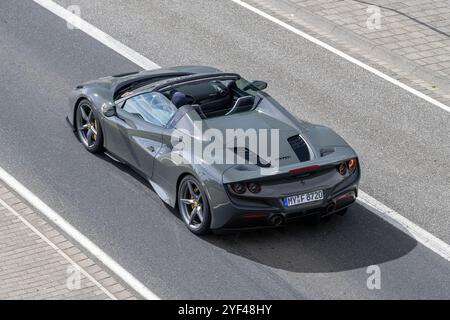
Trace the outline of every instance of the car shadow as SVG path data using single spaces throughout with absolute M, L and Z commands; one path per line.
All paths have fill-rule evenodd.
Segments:
M 155 192 L 151 184 L 138 173 L 135 171 L 129 166 L 120 162 L 115 160 L 106 154 L 104 153 L 97 153 L 92 155 L 114 166 L 121 171 L 133 177 L 137 181 L 141 183 L 147 187 L 152 191 Z
M 307 225 L 303 220 L 294 221 L 280 229 L 263 229 L 252 231 L 243 231 L 220 234 L 210 234 L 200 238 L 205 241 L 230 253 L 266 266 L 297 273 L 324 273 L 346 271 L 383 263 L 397 259 L 407 254 L 417 246 L 417 242 L 405 232 L 398 229 L 377 216 L 356 202 L 344 217 L 334 216 L 330 221 L 321 223 L 316 226 Z M 114 160 L 104 154 L 95 155 L 131 176 L 154 192 L 152 186 L 143 178 L 128 166 Z M 170 207 L 161 200 L 167 210 L 179 219 L 181 219 L 177 210 Z
M 334 216 L 330 221 L 321 223 L 316 226 L 310 226 L 300 220 L 289 224 L 282 229 L 267 229 L 249 232 L 242 232 L 222 235 L 218 236 L 213 234 L 202 238 L 207 242 L 228 252 L 267 266 L 296 273 L 324 273 L 346 271 L 383 263 L 397 259 L 405 255 L 417 246 L 417 242 L 407 234 L 386 222 L 359 204 L 354 204 L 344 217 Z
M 150 190 L 155 193 L 159 200 L 159 198 L 154 189 L 152 185 L 137 172 L 132 169 L 131 167 L 116 160 L 104 153 L 99 153 L 97 154 L 92 154 L 96 157 L 112 165 L 122 172 L 132 176 L 135 180 L 139 182 Z M 177 209 L 173 208 L 160 199 L 161 202 L 165 208 L 178 218 L 181 219 L 181 217 Z

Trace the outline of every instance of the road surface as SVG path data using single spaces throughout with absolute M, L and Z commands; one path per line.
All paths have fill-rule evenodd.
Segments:
M 63 20 L 31 1 L 2 1 L 0 5 L 0 87 L 1 105 L 0 128 L 0 165 L 106 252 L 160 297 L 166 299 L 228 298 L 232 299 L 419 298 L 450 298 L 450 263 L 358 204 L 352 207 L 348 215 L 313 228 L 297 222 L 283 231 L 271 230 L 199 238 L 189 233 L 176 213 L 168 209 L 145 182 L 128 169 L 104 156 L 95 156 L 86 152 L 74 136 L 64 119 L 68 92 L 78 83 L 107 75 L 136 70 L 140 68 L 79 30 L 70 30 Z M 194 1 L 163 1 L 114 3 L 109 1 L 58 1 L 61 5 L 80 4 L 84 19 L 160 65 L 205 64 L 240 73 L 247 78 L 268 80 L 270 93 L 301 118 L 330 126 L 345 138 L 360 155 L 363 171 L 361 189 L 446 242 L 450 240 L 449 198 L 450 182 L 450 114 L 229 1 Z M 378 265 L 381 271 L 381 290 L 367 289 L 367 266 Z

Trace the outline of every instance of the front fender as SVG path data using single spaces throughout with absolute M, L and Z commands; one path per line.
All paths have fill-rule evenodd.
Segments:
M 68 100 L 68 108 L 66 118 L 74 131 L 75 129 L 76 113 L 76 109 L 78 105 L 81 100 L 85 99 L 89 101 L 93 107 L 96 118 L 100 120 L 101 124 L 103 124 L 103 117 L 101 113 L 101 106 L 106 103 L 113 103 L 109 96 L 109 91 L 98 87 L 82 87 L 80 86 L 70 92 Z

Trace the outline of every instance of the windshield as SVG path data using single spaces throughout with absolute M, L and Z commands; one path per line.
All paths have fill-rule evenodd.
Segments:
M 165 126 L 175 113 L 177 109 L 173 103 L 169 100 L 162 94 L 157 92 L 149 92 L 131 98 L 124 104 L 123 110 L 133 115 L 137 116 L 143 120 L 150 123 L 160 126 Z

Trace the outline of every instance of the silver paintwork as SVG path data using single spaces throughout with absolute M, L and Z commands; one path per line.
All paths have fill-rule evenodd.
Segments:
M 239 181 L 257 180 L 262 178 L 259 169 L 256 165 L 246 165 L 220 164 L 204 165 L 199 161 L 192 163 L 186 160 L 185 164 L 177 165 L 173 160 L 173 152 L 170 140 L 174 132 L 181 129 L 188 130 L 193 134 L 193 121 L 202 121 L 204 130 L 212 128 L 225 132 L 226 128 L 259 129 L 280 129 L 280 154 L 282 158 L 279 169 L 274 175 L 282 177 L 291 170 L 311 165 L 332 166 L 357 156 L 353 149 L 338 135 L 327 127 L 316 125 L 297 119 L 264 91 L 257 94 L 263 99 L 257 109 L 242 113 L 202 120 L 195 110 L 187 111 L 173 127 L 159 127 L 133 117 L 122 110 L 121 105 L 126 97 L 114 102 L 113 93 L 117 87 L 124 83 L 147 77 L 184 72 L 195 74 L 218 73 L 218 69 L 201 66 L 185 66 L 143 72 L 123 77 L 107 77 L 78 86 L 69 96 L 69 111 L 67 117 L 70 123 L 74 125 L 74 111 L 80 99 L 87 98 L 94 107 L 95 116 L 100 121 L 103 131 L 105 150 L 115 158 L 129 165 L 147 179 L 164 202 L 173 207 L 177 205 L 177 193 L 179 183 L 183 177 L 189 174 L 194 176 L 200 181 L 207 197 L 212 215 L 211 224 L 212 229 L 224 227 L 236 216 L 243 212 L 254 210 L 267 210 L 285 215 L 294 210 L 306 210 L 316 206 L 324 206 L 331 201 L 334 196 L 347 190 L 357 190 L 360 176 L 359 166 L 352 175 L 343 177 L 335 170 L 311 179 L 306 179 L 297 184 L 285 183 L 263 185 L 263 191 L 257 195 L 246 194 L 244 199 L 234 197 L 227 189 L 226 184 Z M 326 197 L 322 203 L 308 204 L 300 208 L 282 208 L 276 202 L 282 197 L 320 189 L 326 190 Z M 311 161 L 300 163 L 286 138 L 299 134 L 307 144 L 311 154 Z M 105 117 L 101 110 L 115 105 L 117 114 L 111 117 Z M 320 156 L 324 149 L 333 151 L 325 156 Z M 273 205 L 262 205 L 266 200 Z M 182 153 L 178 157 L 186 157 Z

